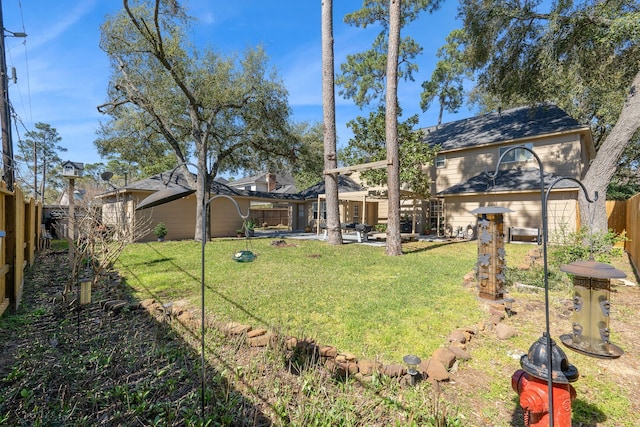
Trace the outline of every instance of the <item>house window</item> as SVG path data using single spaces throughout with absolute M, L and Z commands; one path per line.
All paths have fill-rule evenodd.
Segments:
M 431 231 L 431 232 L 439 235 L 443 233 L 444 221 L 444 205 L 442 199 L 430 199 L 429 204 L 429 216 L 427 220 L 426 229 Z
M 446 159 L 444 155 L 437 155 L 435 159 L 435 164 L 436 168 L 441 168 L 445 167 L 446 161 Z
M 354 203 L 353 208 L 352 222 L 358 224 L 359 222 L 360 217 L 359 210 L 359 205 Z
M 532 153 L 526 150 L 522 149 L 515 149 L 510 151 L 502 160 L 503 163 L 522 162 L 531 160 L 533 157 Z M 504 147 L 500 147 L 499 153 L 501 157 L 504 152 L 516 146 L 508 146 Z M 533 147 L 532 143 L 527 143 L 518 145 L 518 147 L 525 147 L 529 149 Z
M 316 220 L 318 219 L 318 204 L 317 202 L 313 202 L 313 219 Z M 326 219 L 326 203 L 322 202 L 321 203 L 321 219 L 327 220 Z

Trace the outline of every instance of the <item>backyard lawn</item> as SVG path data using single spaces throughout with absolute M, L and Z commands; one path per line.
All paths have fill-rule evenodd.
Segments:
M 231 258 L 235 251 L 244 249 L 245 241 L 217 240 L 206 246 L 206 311 L 220 320 L 242 322 L 299 337 L 308 337 L 363 358 L 399 364 L 406 353 L 428 358 L 434 350 L 447 344 L 446 338 L 455 328 L 485 324 L 490 315 L 488 305 L 477 299 L 477 289 L 463 287 L 463 276 L 472 271 L 477 258 L 477 242 L 424 242 L 405 244 L 403 257 L 384 256 L 384 248 L 353 244 L 332 246 L 316 241 L 287 240 L 285 245 L 274 245 L 272 239 L 253 239 L 250 248 L 259 255 L 253 263 L 238 263 Z M 485 331 L 469 346 L 473 359 L 462 363 L 450 384 L 442 389 L 443 397 L 460 410 L 462 420 L 476 417 L 479 421 L 464 425 L 521 425 L 519 415 L 506 422 L 519 406 L 509 378 L 520 367 L 519 358 L 544 332 L 544 293 L 511 289 L 516 315 L 504 321 L 518 329 L 518 336 L 506 341 L 496 340 L 491 331 Z M 637 390 L 628 382 L 640 380 L 637 339 L 632 338 L 638 327 L 638 316 L 629 315 L 640 299 L 637 288 L 623 288 L 613 293 L 612 322 L 613 342 L 617 341 L 630 352 L 618 360 L 597 360 L 566 350 L 569 361 L 578 367 L 581 377 L 575 385 L 579 397 L 574 403 L 574 420 L 580 425 L 632 426 L 636 422 L 627 416 L 631 408 L 638 407 Z M 169 242 L 131 245 L 121 258 L 118 267 L 139 299 L 152 297 L 162 302 L 185 299 L 199 308 L 200 288 L 200 244 L 192 242 Z M 551 331 L 554 338 L 571 330 L 572 290 L 570 286 L 550 291 Z M 516 267 L 523 265 L 527 253 L 536 246 L 507 244 L 507 266 Z M 622 262 L 627 273 L 634 278 L 629 264 Z M 622 376 L 609 375 L 617 370 Z
M 240 322 L 288 336 L 313 339 L 361 359 L 401 364 L 404 354 L 415 354 L 425 360 L 438 348 L 447 346 L 447 336 L 458 327 L 474 326 L 477 331 L 465 348 L 472 358 L 455 362 L 447 382 L 418 381 L 413 387 L 406 377 L 340 375 L 300 356 L 281 339 L 266 347 L 250 347 L 246 336 L 228 336 L 212 324 L 207 328 L 205 376 L 201 376 L 199 327 L 167 316 L 154 308 L 143 310 L 138 302 L 151 297 L 161 304 L 184 301 L 198 319 L 200 311 L 200 244 L 195 242 L 157 242 L 129 245 L 115 266 L 126 284 L 124 289 L 100 285 L 93 292 L 94 301 L 78 311 L 72 299 L 59 298 L 69 278 L 67 250 L 56 245 L 44 252 L 26 274 L 24 299 L 18 311 L 0 316 L 0 425 L 160 425 L 185 426 L 205 425 L 262 426 L 478 426 L 521 427 L 524 423 L 518 397 L 511 387 L 511 376 L 520 366 L 519 359 L 544 331 L 544 297 L 540 289 L 509 287 L 515 314 L 501 321 L 517 330 L 516 337 L 498 340 L 491 318 L 491 304 L 476 298 L 477 288 L 464 286 L 463 276 L 472 271 L 477 258 L 477 242 L 423 242 L 403 244 L 403 257 L 385 257 L 384 248 L 355 244 L 333 246 L 317 241 L 256 239 L 247 247 L 259 255 L 253 263 L 234 262 L 233 253 L 247 248 L 245 240 L 223 239 L 206 244 L 206 314 L 221 322 Z M 640 406 L 640 345 L 638 341 L 640 298 L 638 286 L 614 285 L 611 292 L 611 339 L 626 352 L 616 360 L 595 359 L 564 349 L 570 363 L 576 366 L 581 377 L 573 384 L 578 395 L 572 404 L 574 426 L 635 427 Z M 554 339 L 571 329 L 572 288 L 566 285 L 550 291 L 551 332 Z M 507 265 L 514 267 L 524 265 L 525 255 L 537 246 L 507 244 Z M 627 259 L 615 259 L 613 263 L 637 281 Z M 128 300 L 120 311 L 106 309 L 112 298 Z M 205 412 L 201 412 L 201 397 L 205 398 Z M 206 381 L 204 394 L 200 383 Z
M 242 263 L 232 260 L 234 252 L 245 249 L 245 241 L 219 240 L 207 244 L 205 257 L 206 311 L 221 320 L 247 323 L 255 327 L 263 327 L 299 337 L 309 337 L 362 357 L 388 362 L 400 362 L 405 354 L 429 355 L 444 343 L 447 336 L 454 328 L 476 324 L 484 316 L 473 292 L 461 287 L 463 276 L 474 268 L 477 250 L 476 243 L 417 243 L 405 246 L 406 255 L 399 257 L 384 256 L 384 248 L 353 244 L 333 247 L 319 241 L 286 240 L 286 245 L 273 245 L 274 239 L 253 239 L 250 247 L 258 256 L 254 262 Z M 132 245 L 122 254 L 117 267 L 140 299 L 152 297 L 163 303 L 184 299 L 200 307 L 200 243 L 182 241 Z

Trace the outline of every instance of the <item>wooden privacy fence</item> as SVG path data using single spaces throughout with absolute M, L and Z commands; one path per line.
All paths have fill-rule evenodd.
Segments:
M 608 222 L 608 228 L 619 234 L 626 231 L 626 236 L 628 240 L 624 243 L 624 249 L 628 254 L 637 272 L 640 264 L 640 193 L 627 201 L 607 201 L 606 206 Z
M 626 222 L 626 234 L 628 239 L 625 243 L 625 249 L 629 256 L 637 272 L 639 271 L 640 263 L 640 194 L 638 194 L 625 202 Z
M 33 198 L 26 200 L 23 192 L 17 187 L 14 192 L 7 190 L 6 184 L 0 180 L 0 316 L 9 306 L 16 310 L 19 305 L 22 297 L 24 285 L 24 272 L 27 266 L 33 265 L 41 232 L 40 221 L 42 213 L 40 204 Z
M 250 212 L 250 217 L 254 219 L 259 227 L 266 223 L 269 226 L 274 226 L 283 225 L 288 226 L 290 223 L 290 208 L 278 208 L 260 209 L 256 209 L 252 208 Z

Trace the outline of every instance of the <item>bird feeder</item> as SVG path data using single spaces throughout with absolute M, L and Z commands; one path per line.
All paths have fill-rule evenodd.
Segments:
M 478 216 L 478 251 L 477 274 L 479 286 L 479 297 L 495 301 L 503 297 L 503 289 L 505 282 L 505 276 L 504 272 L 506 267 L 505 261 L 504 238 L 503 226 L 504 222 L 503 217 L 504 213 L 514 212 L 511 209 L 493 206 L 487 206 L 470 211 Z
M 574 297 L 573 320 L 571 333 L 563 335 L 560 338 L 564 345 L 576 351 L 586 355 L 601 358 L 618 358 L 624 353 L 621 349 L 610 342 L 609 318 L 610 314 L 610 278 L 625 278 L 626 274 L 610 265 L 597 262 L 592 259 L 585 261 L 577 261 L 560 267 L 561 271 L 573 275 Z

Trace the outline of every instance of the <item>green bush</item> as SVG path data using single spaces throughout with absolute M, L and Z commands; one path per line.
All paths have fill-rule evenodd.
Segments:
M 247 230 L 253 230 L 256 228 L 257 222 L 254 218 L 249 218 L 245 220 L 244 225 Z
M 623 249 L 615 246 L 618 242 L 623 242 L 627 240 L 625 233 L 617 234 L 612 230 L 603 231 L 592 233 L 587 227 L 583 227 L 576 232 L 564 233 L 558 233 L 554 242 L 550 247 L 550 261 L 558 266 L 581 260 L 587 260 L 592 256 L 596 261 L 607 263 L 613 258 L 622 256 Z
M 583 227 L 576 232 L 568 232 L 564 226 L 559 231 L 555 233 L 548 246 L 548 262 L 547 266 L 549 289 L 565 289 L 572 285 L 569 275 L 559 270 L 561 266 L 580 260 L 587 260 L 592 256 L 598 262 L 608 263 L 614 258 L 621 256 L 623 252 L 622 248 L 616 247 L 616 243 L 627 240 L 625 233 L 617 234 L 611 230 L 604 232 L 591 233 L 587 227 Z M 544 265 L 535 264 L 526 270 L 508 267 L 505 273 L 507 284 L 521 283 L 533 286 L 544 287 Z
M 154 230 L 154 234 L 159 238 L 162 238 L 166 236 L 168 232 L 168 230 L 165 223 L 164 222 L 160 222 L 155 226 Z

